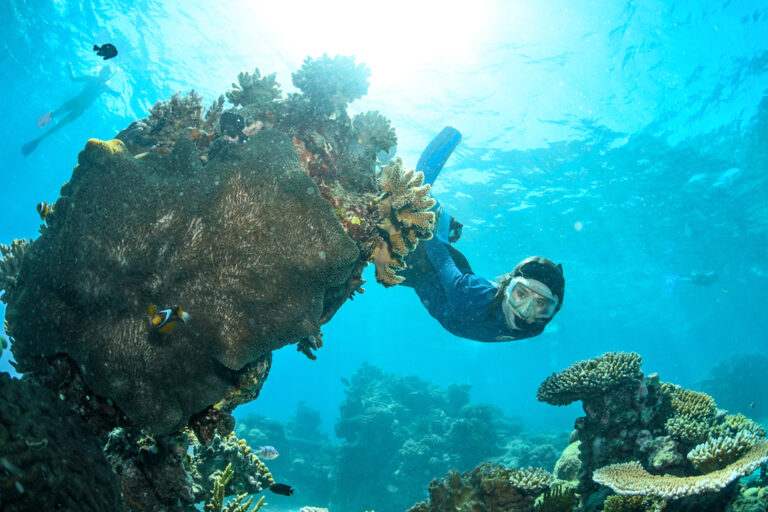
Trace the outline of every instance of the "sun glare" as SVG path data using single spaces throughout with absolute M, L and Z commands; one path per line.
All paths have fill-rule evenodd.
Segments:
M 262 38 L 267 37 L 273 47 L 280 48 L 284 56 L 300 62 L 305 56 L 336 55 L 354 55 L 359 62 L 365 62 L 380 77 L 449 64 L 455 65 L 476 55 L 490 24 L 490 1 L 484 0 L 452 6 L 450 2 L 405 0 L 394 0 L 386 3 L 343 0 L 332 0 L 321 2 L 272 2 L 261 4 L 246 0 L 242 0 L 241 11 L 246 13 L 248 30 L 257 31 Z M 284 19 L 290 19 L 292 30 L 285 32 Z M 278 25 L 284 29 L 279 32 L 272 29 Z M 279 19 L 281 23 L 269 23 Z

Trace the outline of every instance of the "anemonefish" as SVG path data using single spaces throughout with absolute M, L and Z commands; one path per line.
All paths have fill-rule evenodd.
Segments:
M 53 206 L 48 204 L 48 203 L 44 201 L 39 203 L 36 207 L 37 211 L 40 216 L 41 220 L 45 220 L 47 216 L 53 212 Z
M 155 329 L 164 334 L 171 333 L 176 327 L 179 320 L 185 323 L 189 320 L 190 315 L 186 312 L 183 311 L 181 307 L 175 305 L 170 308 L 158 311 L 157 311 L 151 302 L 149 305 L 149 321 L 150 327 Z

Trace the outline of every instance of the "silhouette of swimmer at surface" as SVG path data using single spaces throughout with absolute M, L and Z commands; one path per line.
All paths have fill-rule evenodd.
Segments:
M 120 93 L 110 88 L 106 83 L 114 74 L 109 66 L 102 67 L 97 76 L 75 76 L 70 63 L 68 67 L 71 79 L 75 82 L 81 82 L 85 84 L 80 93 L 68 100 L 56 109 L 41 116 L 37 120 L 38 127 L 42 128 L 49 124 L 52 120 L 64 114 L 59 121 L 41 136 L 26 143 L 22 147 L 22 153 L 25 157 L 32 153 L 41 141 L 81 116 L 90 105 L 103 93 L 111 94 L 116 97 L 121 97 Z

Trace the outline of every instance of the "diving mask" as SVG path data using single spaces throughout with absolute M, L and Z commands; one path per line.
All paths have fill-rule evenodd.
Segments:
M 557 296 L 553 295 L 550 289 L 540 281 L 520 277 L 516 277 L 511 280 L 506 289 L 503 305 L 505 315 L 508 322 L 512 321 L 511 314 L 529 323 L 534 323 L 542 320 L 546 321 L 552 318 L 556 311 L 559 303 Z

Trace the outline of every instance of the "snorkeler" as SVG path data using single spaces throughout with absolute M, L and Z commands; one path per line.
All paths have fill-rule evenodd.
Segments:
M 402 284 L 413 288 L 430 314 L 447 330 L 457 336 L 483 342 L 496 342 L 524 339 L 539 335 L 562 306 L 565 282 L 561 265 L 542 257 L 534 256 L 521 261 L 513 270 L 493 282 L 474 274 L 466 258 L 448 242 L 456 240 L 455 221 L 438 208 L 436 236 L 420 245 L 404 259 L 408 267 L 400 274 L 406 279 Z M 459 132 L 449 127 L 439 134 L 426 149 L 417 166 L 425 175 L 425 181 L 431 184 L 460 139 Z
M 66 114 L 57 123 L 41 136 L 24 144 L 22 148 L 22 153 L 25 157 L 32 153 L 40 142 L 44 139 L 81 116 L 88 107 L 103 93 L 107 93 L 117 97 L 122 95 L 108 86 L 107 82 L 114 74 L 109 66 L 102 67 L 97 76 L 75 76 L 71 64 L 67 64 L 72 81 L 86 83 L 78 95 L 68 100 L 58 108 L 39 117 L 36 122 L 41 129 L 61 114 Z

